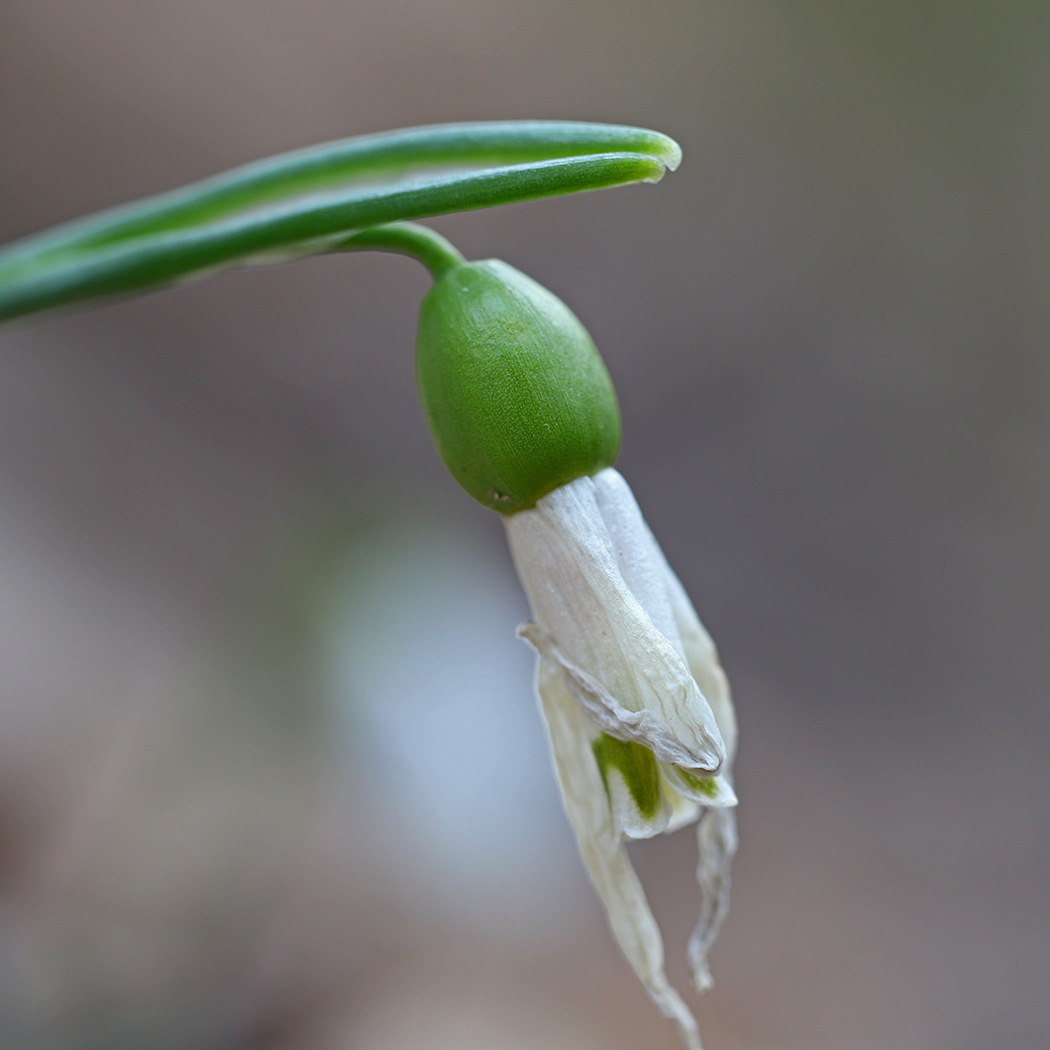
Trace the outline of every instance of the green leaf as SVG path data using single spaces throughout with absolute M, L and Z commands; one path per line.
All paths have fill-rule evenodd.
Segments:
M 667 136 L 637 128 L 567 122 L 509 122 L 431 126 L 359 137 L 269 158 L 162 195 L 69 223 L 0 249 L 0 320 L 103 296 L 123 295 L 207 275 L 232 266 L 273 263 L 337 248 L 352 232 L 380 224 L 657 179 L 678 165 L 680 150 Z

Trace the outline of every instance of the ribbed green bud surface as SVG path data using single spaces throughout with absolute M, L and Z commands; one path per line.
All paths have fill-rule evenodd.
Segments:
M 518 270 L 496 259 L 457 265 L 437 281 L 422 302 L 417 350 L 417 373 L 423 404 L 437 448 L 452 475 L 477 501 L 505 514 L 527 509 L 548 492 L 579 477 L 593 474 L 613 463 L 620 440 L 619 414 L 613 385 L 589 334 L 561 300 Z

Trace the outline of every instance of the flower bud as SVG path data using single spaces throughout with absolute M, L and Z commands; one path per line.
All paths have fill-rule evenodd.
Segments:
M 455 479 L 479 502 L 506 515 L 532 507 L 540 497 L 579 477 L 592 475 L 612 464 L 619 446 L 620 424 L 615 393 L 606 369 L 587 331 L 563 302 L 533 280 L 502 261 L 488 260 L 455 266 L 438 279 L 422 302 L 417 348 L 417 375 L 424 409 L 439 453 Z

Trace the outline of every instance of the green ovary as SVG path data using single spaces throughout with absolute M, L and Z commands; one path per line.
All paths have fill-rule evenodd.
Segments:
M 436 282 L 422 302 L 417 347 L 417 374 L 422 402 L 438 451 L 453 477 L 479 502 L 506 515 L 533 507 L 540 497 L 582 476 L 592 475 L 613 464 L 620 441 L 619 413 L 611 381 L 589 334 L 568 307 L 550 292 L 504 262 L 490 260 L 453 266 Z

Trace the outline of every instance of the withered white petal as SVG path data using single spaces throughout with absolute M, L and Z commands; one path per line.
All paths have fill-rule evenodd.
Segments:
M 675 1021 L 687 1046 L 692 1050 L 702 1050 L 698 1029 L 690 1010 L 666 979 L 661 935 L 623 845 L 620 830 L 616 827 L 591 745 L 595 730 L 569 690 L 560 668 L 541 657 L 537 662 L 537 687 L 565 809 L 569 817 L 587 873 L 605 908 L 612 933 L 633 970 L 662 1015 Z
M 632 594 L 643 608 L 658 631 L 685 655 L 674 616 L 666 581 L 667 564 L 626 482 L 615 469 L 606 469 L 593 478 L 595 499 L 609 536 L 621 575 Z
M 738 733 L 736 718 L 727 677 L 721 665 L 714 642 L 700 620 L 681 582 L 667 563 L 656 541 L 651 540 L 663 564 L 667 591 L 675 623 L 691 673 L 710 705 L 727 750 L 728 765 L 731 765 L 735 756 Z
M 691 936 L 688 947 L 688 957 L 693 984 L 697 991 L 703 993 L 712 987 L 713 982 L 707 960 L 708 952 L 716 939 L 729 908 L 731 863 L 737 848 L 737 839 L 735 810 L 728 808 L 708 808 L 703 812 L 698 827 L 698 840 L 699 848 L 697 878 L 701 891 L 701 908 L 699 920 Z
M 558 652 L 556 657 L 572 677 L 575 688 L 606 713 L 612 735 L 645 743 L 662 759 L 708 776 L 720 770 L 727 754 L 714 714 L 693 678 L 684 657 L 672 641 L 659 630 L 624 580 L 610 534 L 597 501 L 595 480 L 581 477 L 542 498 L 535 507 L 505 519 L 511 552 L 537 622 Z M 640 717 L 624 719 L 621 710 Z M 672 741 L 674 749 L 660 752 Z
M 701 892 L 700 915 L 689 942 L 688 956 L 693 984 L 698 992 L 705 992 L 714 985 L 706 957 L 717 938 L 729 908 L 732 863 L 737 847 L 736 814 L 730 807 L 737 803 L 731 782 L 731 768 L 736 750 L 738 731 L 728 680 L 720 663 L 715 644 L 701 622 L 681 582 L 666 561 L 661 549 L 643 519 L 642 523 L 655 556 L 660 561 L 674 620 L 691 672 L 711 706 L 727 749 L 727 763 L 724 772 L 717 779 L 732 797 L 732 801 L 711 799 L 702 813 L 697 829 L 698 851 L 697 879 Z M 671 769 L 667 776 L 677 788 L 682 778 Z
M 696 821 L 701 813 L 701 808 L 696 802 L 682 797 L 669 782 L 664 784 L 664 791 L 673 809 L 664 832 L 669 834 Z

